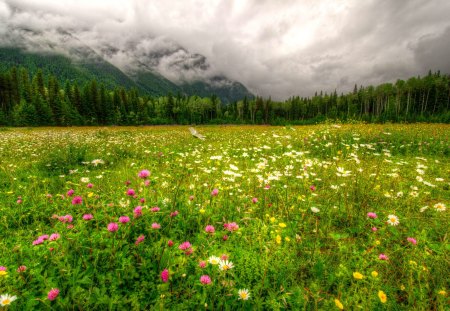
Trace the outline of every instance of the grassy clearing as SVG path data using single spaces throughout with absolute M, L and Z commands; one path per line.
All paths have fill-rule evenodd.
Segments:
M 8 294 L 18 298 L 9 305 L 11 310 L 86 309 L 187 309 L 252 310 L 256 309 L 329 310 L 341 308 L 371 310 L 445 310 L 449 304 L 449 245 L 448 240 L 450 192 L 449 125 L 323 125 L 302 127 L 230 126 L 197 128 L 207 138 L 204 142 L 193 138 L 186 127 L 5 129 L 0 132 L 0 264 L 0 295 Z

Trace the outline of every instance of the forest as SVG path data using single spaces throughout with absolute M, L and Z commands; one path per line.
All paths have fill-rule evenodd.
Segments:
M 435 122 L 450 123 L 450 76 L 438 72 L 430 72 L 425 76 L 412 77 L 407 80 L 398 80 L 394 83 L 386 83 L 375 86 L 355 86 L 352 92 L 339 94 L 335 91 L 331 93 L 318 92 L 312 97 L 295 96 L 283 101 L 275 101 L 270 98 L 254 97 L 245 97 L 241 100 L 225 105 L 214 93 L 209 97 L 190 96 L 180 93 L 163 96 L 153 96 L 139 92 L 136 88 L 128 88 L 118 85 L 112 89 L 94 79 L 81 85 L 75 80 L 62 82 L 54 74 L 44 74 L 42 70 L 38 70 L 33 75 L 24 67 L 13 66 L 0 72 L 0 126 L 67 126 L 90 125 L 145 125 L 168 124 L 255 124 L 290 125 L 319 123 L 328 120 L 374 122 Z

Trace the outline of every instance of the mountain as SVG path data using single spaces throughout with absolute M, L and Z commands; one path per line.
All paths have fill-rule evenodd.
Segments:
M 254 96 L 240 83 L 229 79 L 212 68 L 205 57 L 199 54 L 193 54 L 174 42 L 166 38 L 146 38 L 137 42 L 129 41 L 118 47 L 110 43 L 97 42 L 91 47 L 66 30 L 58 29 L 49 33 L 45 33 L 28 29 L 15 29 L 14 33 L 0 42 L 0 69 L 5 69 L 14 66 L 24 66 L 33 74 L 40 68 L 46 73 L 54 74 L 62 83 L 75 80 L 81 85 L 88 81 L 95 79 L 110 89 L 120 86 L 128 88 L 136 88 L 140 93 L 155 96 L 162 96 L 170 93 L 174 94 L 197 95 L 203 97 L 214 95 L 218 96 L 224 104 Z

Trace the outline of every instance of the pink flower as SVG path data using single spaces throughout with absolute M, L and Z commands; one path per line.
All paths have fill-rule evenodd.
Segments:
M 142 206 L 137 206 L 134 210 L 134 217 L 137 218 L 141 216 L 142 216 Z
M 184 243 L 180 244 L 178 248 L 181 250 L 186 250 L 192 247 L 193 246 L 189 243 L 191 242 L 185 241 L 187 242 L 182 242 Z
M 215 228 L 211 225 L 207 225 L 205 228 L 205 230 L 208 234 L 209 233 L 213 234 L 215 232 Z
M 39 235 L 38 239 L 46 240 L 49 239 L 49 235 L 45 234 L 40 236 Z
M 146 187 L 150 185 L 151 181 L 150 183 L 150 180 L 145 180 L 144 184 Z
M 127 184 L 127 186 L 131 184 L 131 181 L 127 180 L 125 183 L 126 186 Z
M 168 282 L 169 277 L 169 273 L 168 269 L 164 269 L 161 273 L 161 278 L 164 283 Z
M 63 222 L 66 222 L 71 223 L 73 221 L 73 217 L 72 216 L 68 214 L 68 215 L 63 216 L 63 220 L 64 218 Z
M 316 190 L 316 186 L 315 185 L 311 185 L 309 188 L 310 190 L 314 192 Z
M 383 254 L 380 254 L 379 257 L 380 260 L 388 260 L 389 259 L 387 255 Z
M 206 261 L 200 261 L 199 263 L 199 267 L 203 269 L 204 268 L 205 268 L 207 264 Z
M 239 226 L 234 222 L 230 223 L 225 223 L 224 225 L 224 229 L 225 229 L 231 232 L 236 231 L 239 229 Z
M 87 188 L 93 188 L 94 185 L 92 183 L 88 183 L 87 186 Z
M 268 183 L 264 188 L 265 190 L 269 190 L 270 189 L 270 185 Z
M 43 243 L 45 241 L 43 239 L 39 238 L 35 240 L 34 240 L 32 244 L 34 245 L 38 245 Z
M 157 223 L 152 223 L 151 227 L 153 228 L 151 229 L 160 229 L 161 227 L 161 225 Z
M 225 261 L 226 260 L 228 260 L 229 256 L 226 254 L 222 254 L 220 258 Z
M 377 217 L 376 213 L 370 212 L 368 214 L 367 212 L 367 217 L 373 219 L 377 218 Z
M 408 236 L 407 241 L 413 244 L 414 245 L 418 244 L 417 243 L 417 240 L 411 237 L 409 237 Z
M 48 299 L 51 301 L 55 300 L 58 296 L 60 291 L 58 290 L 60 289 L 54 288 L 50 290 L 48 294 Z
M 222 239 L 224 240 L 222 241 L 227 241 L 229 237 L 227 236 L 229 235 L 224 235 Z
M 140 235 L 136 240 L 135 245 L 139 245 L 141 243 L 145 240 L 145 236 L 144 235 Z
M 66 195 L 69 197 L 71 197 L 74 193 L 75 191 L 72 189 L 71 189 L 67 191 Z
M 174 245 L 174 242 L 171 240 L 168 241 L 168 246 L 171 247 Z
M 211 283 L 211 278 L 207 275 L 202 275 L 200 278 L 200 282 L 205 285 L 207 285 Z
M 252 198 L 252 203 L 256 204 L 258 201 L 259 200 L 255 197 Z
M 192 201 L 193 201 L 195 197 L 192 195 L 190 197 L 189 195 L 189 200 Z
M 371 229 L 374 233 L 375 232 L 378 230 L 376 227 L 372 227 Z
M 75 196 L 72 201 L 72 205 L 81 205 L 83 201 L 81 196 Z
M 0 266 L 0 271 L 5 271 L 8 269 L 6 267 L 2 266 Z
M 216 188 L 212 190 L 211 195 L 212 196 L 217 196 L 219 192 L 220 191 Z
M 93 218 L 93 215 L 91 214 L 85 214 L 84 216 L 83 214 L 83 219 L 87 221 L 90 220 L 94 219 Z
M 147 178 L 150 174 L 150 171 L 145 169 L 143 170 L 142 170 L 138 173 L 138 177 L 143 179 Z
M 28 268 L 24 265 L 22 265 L 17 268 L 17 272 L 20 273 L 25 272 L 27 269 Z
M 50 235 L 49 241 L 54 241 L 60 238 L 60 235 L 58 233 L 54 233 Z
M 123 216 L 119 217 L 119 222 L 123 224 L 128 223 L 130 220 L 131 219 L 127 216 Z
M 185 251 L 185 255 L 189 256 L 190 255 L 194 252 L 194 249 L 192 248 L 190 248 Z
M 175 212 L 171 212 L 170 217 L 175 217 L 180 213 L 177 211 L 173 211 Z
M 146 199 L 144 198 L 142 198 L 138 201 L 141 203 L 145 203 Z
M 118 224 L 113 222 L 109 224 L 108 225 L 107 227 L 108 231 L 113 232 L 117 231 L 119 228 Z
M 157 206 L 153 207 L 151 209 L 152 212 L 156 212 L 160 211 L 160 208 Z
M 18 199 L 16 202 L 17 204 L 21 204 L 23 202 L 22 199 Z
M 135 190 L 130 188 L 129 188 L 126 193 L 128 196 L 134 196 L 135 194 Z

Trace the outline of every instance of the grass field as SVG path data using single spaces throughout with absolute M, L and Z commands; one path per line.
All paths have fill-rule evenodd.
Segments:
M 0 304 L 11 310 L 283 310 L 449 310 L 450 252 L 449 233 L 450 175 L 450 126 L 437 124 L 393 125 L 361 125 L 323 125 L 300 127 L 230 126 L 196 128 L 207 137 L 204 141 L 192 137 L 187 127 L 79 128 L 0 129 Z

